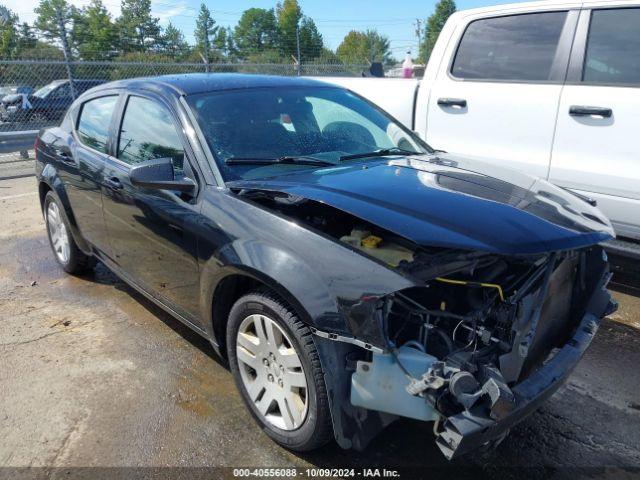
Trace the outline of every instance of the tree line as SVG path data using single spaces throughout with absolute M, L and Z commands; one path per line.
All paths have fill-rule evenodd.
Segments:
M 327 47 L 313 19 L 304 14 L 297 0 L 283 0 L 270 9 L 252 8 L 245 10 L 234 27 L 219 26 L 215 19 L 215 13 L 202 3 L 196 19 L 193 34 L 195 41 L 190 44 L 182 31 L 170 22 L 164 28 L 151 11 L 151 0 L 121 0 L 121 15 L 114 19 L 101 0 L 93 0 L 81 9 L 63 0 L 41 0 L 35 11 L 36 18 L 32 25 L 20 21 L 17 15 L 0 4 L 0 59 L 63 59 L 65 48 L 74 60 L 168 61 L 219 63 L 245 62 L 250 63 L 293 63 L 297 62 L 325 64 L 364 64 L 378 61 L 388 65 L 394 62 L 388 38 L 373 29 L 349 31 L 335 51 Z M 420 47 L 418 60 L 426 60 L 445 21 L 455 10 L 454 0 L 441 0 L 436 7 L 436 12 L 429 18 Z

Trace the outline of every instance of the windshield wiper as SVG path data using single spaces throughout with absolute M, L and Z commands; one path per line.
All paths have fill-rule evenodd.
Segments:
M 392 148 L 386 148 L 377 150 L 370 152 L 366 152 L 341 156 L 340 159 L 341 161 L 346 160 L 362 158 L 371 157 L 378 157 L 394 155 L 421 155 L 426 153 L 424 152 L 418 152 L 395 147 Z
M 286 164 L 315 165 L 335 166 L 335 163 L 309 156 L 282 156 L 280 157 L 230 157 L 225 160 L 225 164 L 230 165 L 238 165 L 242 164 L 259 165 Z

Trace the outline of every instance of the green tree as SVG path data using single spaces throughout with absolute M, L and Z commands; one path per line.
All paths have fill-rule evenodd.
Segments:
M 284 58 L 288 59 L 292 56 L 297 58 L 298 54 L 298 39 L 300 43 L 300 55 L 303 62 L 317 57 L 321 54 L 323 46 L 323 40 L 322 36 L 319 32 L 315 23 L 311 18 L 304 16 L 301 8 L 297 0 L 285 0 L 281 3 L 278 3 L 276 7 L 276 13 L 278 32 L 278 46 Z
M 236 47 L 234 41 L 234 37 L 232 29 L 229 27 L 219 27 L 213 40 L 213 44 L 215 51 L 214 58 L 219 58 L 223 60 L 230 60 L 236 55 Z
M 10 10 L 0 4 L 0 58 L 4 58 L 6 59 L 13 58 L 17 52 L 19 45 L 19 38 L 17 29 L 18 17 Z
M 240 57 L 245 58 L 252 54 L 258 54 L 275 49 L 277 45 L 277 27 L 276 18 L 273 9 L 268 10 L 259 8 L 251 8 L 244 11 L 234 30 L 234 40 Z
M 456 5 L 454 0 L 440 0 L 436 5 L 435 12 L 428 18 L 426 28 L 424 41 L 420 45 L 419 57 L 422 62 L 427 62 L 439 35 L 447 20 L 452 14 L 456 12 Z
M 65 0 L 41 0 L 39 4 L 35 9 L 37 17 L 35 21 L 34 26 L 44 34 L 45 38 L 54 41 L 58 41 L 62 40 L 59 25 L 59 17 L 62 21 L 63 27 L 68 31 L 69 26 L 72 25 L 76 10 L 73 6 L 69 5 Z M 68 37 L 66 40 L 69 41 Z
M 213 18 L 210 11 L 206 5 L 203 2 L 200 7 L 200 11 L 196 21 L 196 28 L 194 32 L 194 36 L 196 41 L 196 49 L 204 58 L 208 62 L 213 58 L 212 51 L 212 40 L 217 33 L 219 28 Z
M 18 47 L 16 57 L 22 59 L 30 60 L 31 59 L 38 59 L 59 60 L 63 59 L 63 53 L 58 47 L 39 40 L 36 37 L 31 26 L 27 22 L 23 22 L 19 27 L 18 36 Z M 38 76 L 40 72 L 31 70 L 27 75 L 34 76 Z M 42 73 L 42 78 L 46 78 L 46 73 Z M 46 69 L 46 66 L 41 67 Z
M 30 60 L 63 60 L 64 56 L 62 50 L 55 46 L 45 42 L 37 40 L 36 43 L 29 47 L 19 49 L 18 55 L 19 59 Z M 30 67 L 30 71 L 24 75 L 26 75 L 31 78 L 39 78 L 46 79 L 51 70 L 48 71 L 43 71 L 41 75 L 38 69 L 33 70 L 36 67 Z M 43 65 L 39 69 L 45 70 L 51 66 Z M 57 79 L 60 76 L 56 76 Z M 2 77 L 0 73 L 0 78 Z
M 19 31 L 19 49 L 22 51 L 26 49 L 30 49 L 36 47 L 37 43 L 38 43 L 35 35 L 32 29 L 27 22 L 23 22 L 20 26 Z
M 116 23 L 119 33 L 121 48 L 124 52 L 145 52 L 157 50 L 161 43 L 161 29 L 159 25 L 159 19 L 151 15 L 151 0 L 122 0 L 121 7 L 121 14 Z
M 349 64 L 360 64 L 376 62 L 381 62 L 385 64 L 393 63 L 393 59 L 390 52 L 389 40 L 386 36 L 380 35 L 376 30 L 368 30 L 363 32 L 352 30 L 346 35 L 341 43 L 336 50 L 336 54 L 342 63 Z
M 301 21 L 299 33 L 301 56 L 303 61 L 316 58 L 321 55 L 324 46 L 323 39 L 316 26 L 314 21 L 311 18 L 304 16 Z
M 335 52 L 328 48 L 323 47 L 319 53 L 312 61 L 306 63 L 311 63 L 321 65 L 338 65 L 342 63 Z
M 112 20 L 111 16 L 101 0 L 92 0 L 88 6 L 74 12 L 74 18 L 72 34 L 76 47 L 82 59 L 87 60 L 101 60 L 110 58 L 114 56 L 116 51 L 118 38 L 116 26 Z
M 175 58 L 188 55 L 189 51 L 189 46 L 184 37 L 182 31 L 169 22 L 162 37 L 162 41 L 163 51 Z
M 297 0 L 285 0 L 281 3 L 277 3 L 276 8 L 276 12 L 278 32 L 278 44 L 284 56 L 288 59 L 292 55 L 297 57 L 297 46 L 296 35 L 303 15 Z

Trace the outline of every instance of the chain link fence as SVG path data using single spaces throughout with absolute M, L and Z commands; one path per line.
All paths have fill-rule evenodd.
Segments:
M 58 124 L 75 98 L 90 88 L 105 82 L 121 79 L 182 73 L 229 72 L 256 74 L 322 76 L 358 76 L 369 67 L 362 65 L 324 64 L 240 63 L 202 63 L 168 62 L 164 63 L 97 61 L 0 60 L 0 178 L 17 175 L 28 166 L 27 162 L 33 158 L 32 147 L 37 131 L 41 128 Z

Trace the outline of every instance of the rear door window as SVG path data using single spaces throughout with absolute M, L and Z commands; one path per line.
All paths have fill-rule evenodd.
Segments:
M 117 102 L 117 95 L 98 98 L 85 102 L 82 107 L 78 121 L 77 133 L 82 143 L 102 153 L 108 154 L 107 143 L 111 118 Z
M 451 71 L 455 77 L 463 79 L 486 80 L 539 81 L 549 80 L 560 37 L 566 18 L 567 12 L 543 12 L 499 17 L 477 20 L 469 24 L 458 47 Z
M 627 84 L 640 85 L 640 8 L 626 8 L 622 9 L 610 9 L 596 10 L 592 12 L 583 72 L 583 82 L 594 84 Z
M 172 116 L 167 108 L 152 100 L 140 97 L 132 96 L 128 101 L 120 131 L 117 158 L 128 164 L 133 165 L 149 160 L 159 158 L 171 158 L 176 171 L 183 172 L 184 152 L 182 143 Z

